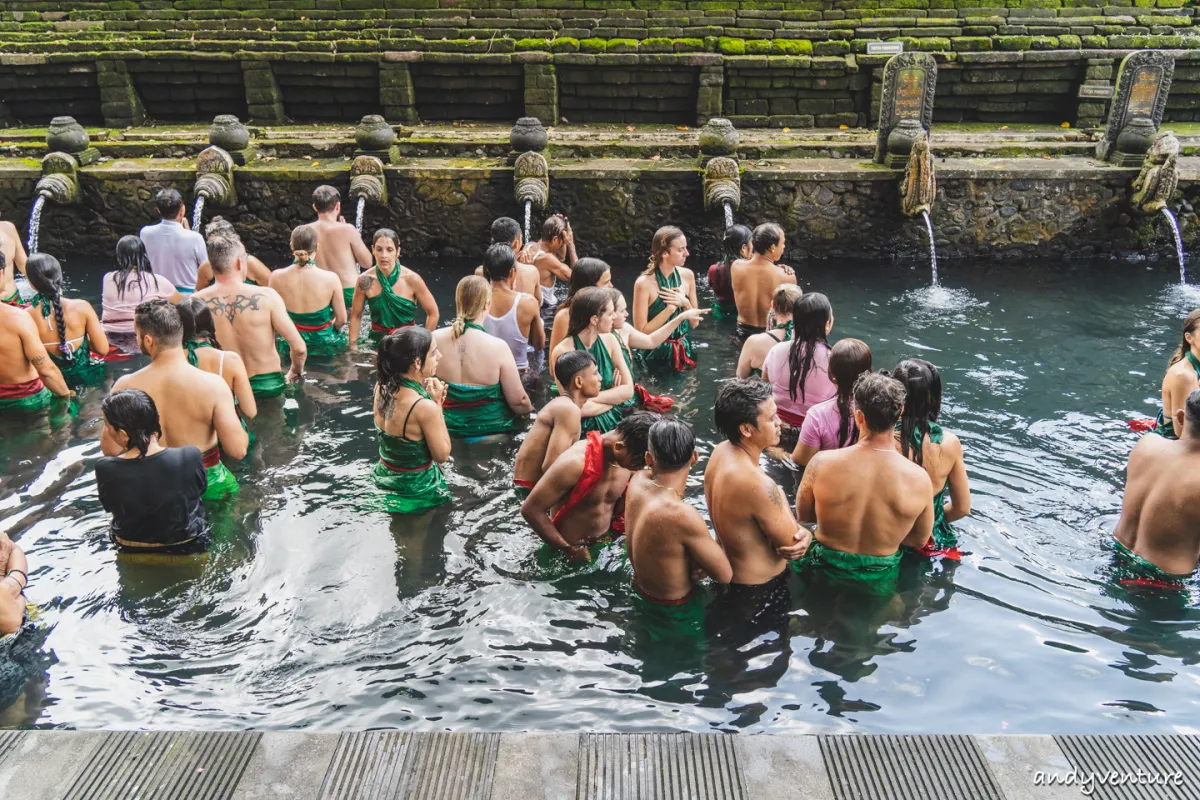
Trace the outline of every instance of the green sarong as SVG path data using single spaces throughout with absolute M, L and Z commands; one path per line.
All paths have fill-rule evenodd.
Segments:
M 201 498 L 209 501 L 222 499 L 237 493 L 240 487 L 234 475 L 220 460 L 221 451 L 219 444 L 202 454 L 202 463 L 206 467 L 207 487 Z
M 14 288 L 13 293 L 9 296 L 4 298 L 0 298 L 0 303 L 20 308 L 27 306 L 22 300 L 19 288 Z
M 400 328 L 414 324 L 417 305 L 413 300 L 396 295 L 393 288 L 401 272 L 401 266 L 397 263 L 389 275 L 385 275 L 377 268 L 375 273 L 382 289 L 378 296 L 366 298 L 370 309 L 372 338 L 380 338 Z
M 595 358 L 602 383 L 601 387 L 603 391 L 612 388 L 615 384 L 616 371 L 608 350 L 602 339 L 598 336 L 591 348 L 585 348 L 578 336 L 573 336 L 574 349 L 588 352 Z M 636 399 L 631 399 L 595 417 L 586 417 L 582 419 L 582 433 L 593 431 L 604 433 L 614 429 L 624 417 L 628 410 L 636 407 Z
M 277 371 L 251 376 L 249 380 L 254 398 L 262 398 L 277 397 L 283 394 L 286 383 L 282 371 Z
M 52 403 L 53 395 L 44 385 L 39 377 L 25 383 L 4 386 L 0 386 L 0 413 L 34 413 L 47 409 Z
M 334 313 L 332 305 L 319 311 L 310 313 L 288 313 L 306 344 L 308 356 L 326 356 L 335 355 L 346 351 L 348 347 L 348 338 L 345 332 L 337 330 L 333 325 Z M 285 356 L 290 355 L 290 348 L 285 340 L 279 338 L 279 352 Z
M 416 514 L 423 513 L 449 501 L 451 496 L 440 465 L 434 462 L 425 441 L 411 441 L 399 436 L 394 436 L 377 429 L 379 440 L 379 460 L 372 469 L 375 485 L 387 493 L 385 505 L 389 512 L 404 514 Z M 401 385 L 410 388 L 426 399 L 432 399 L 420 384 L 408 379 L 401 379 Z
M 704 643 L 705 600 L 701 592 L 694 590 L 682 601 L 665 603 L 644 593 L 635 580 L 633 606 L 642 630 L 651 642 L 679 644 L 682 640 L 693 646 Z
M 73 357 L 68 359 L 64 356 L 51 354 L 50 359 L 59 369 L 66 383 L 71 387 L 97 384 L 103 381 L 105 370 L 105 362 L 101 359 L 92 358 L 89 341 L 86 333 L 82 339 L 80 346 L 73 351 Z
M 647 364 L 662 363 L 669 364 L 677 371 L 684 371 L 695 367 L 693 356 L 693 346 L 688 334 L 691 329 L 691 322 L 684 322 L 679 325 L 662 345 L 641 355 L 642 360 Z M 663 312 L 668 307 L 661 298 L 662 289 L 679 290 L 682 285 L 682 279 L 678 269 L 674 269 L 669 277 L 664 277 L 660 269 L 655 268 L 654 274 L 660 294 L 648 307 L 648 318 L 653 319 Z M 682 310 L 677 308 L 669 319 L 673 319 L 681 314 Z
M 1165 418 L 1164 409 L 1160 408 L 1156 421 L 1156 426 L 1152 431 L 1168 439 L 1178 439 L 1172 424 Z M 1200 362 L 1189 350 L 1185 352 L 1185 357 L 1196 372 L 1198 381 L 1200 381 Z
M 346 310 L 348 314 L 352 308 L 354 292 L 355 290 L 353 286 L 348 288 L 343 288 L 342 291 Z
M 1112 539 L 1111 543 L 1114 554 L 1113 578 L 1122 586 L 1128 588 L 1140 588 L 1161 589 L 1171 591 L 1184 591 L 1188 588 L 1185 582 L 1191 578 L 1192 574 L 1180 575 L 1166 572 L 1151 562 L 1135 554 L 1116 539 Z
M 590 556 L 587 562 L 571 562 L 564 552 L 547 544 L 543 541 L 535 554 L 541 580 L 551 580 L 569 575 L 590 572 L 599 568 L 603 569 L 607 563 L 606 551 L 614 544 L 611 532 L 586 547 Z M 625 548 L 618 546 L 612 549 L 619 556 L 623 556 Z
M 897 587 L 902 554 L 900 550 L 889 556 L 878 556 L 845 552 L 828 547 L 814 538 L 804 557 L 792 563 L 793 569 L 800 573 L 808 568 L 818 570 L 835 585 L 844 585 L 862 589 L 870 593 L 882 595 L 894 592 Z
M 510 433 L 523 427 L 524 420 L 512 412 L 505 399 L 499 383 L 488 386 L 472 386 L 448 382 L 443 411 L 448 433 L 455 438 L 471 438 Z

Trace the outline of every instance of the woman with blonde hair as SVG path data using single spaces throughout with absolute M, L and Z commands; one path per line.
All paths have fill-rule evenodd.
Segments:
M 488 333 L 483 324 L 490 308 L 490 286 L 486 279 L 474 275 L 461 279 L 456 290 L 456 317 L 452 325 L 434 332 L 433 339 L 441 356 L 435 375 L 447 384 L 443 411 L 447 429 L 452 437 L 474 439 L 511 432 L 523 426 L 525 416 L 534 409 L 523 385 L 512 351 L 506 342 Z
M 634 327 L 643 333 L 651 334 L 687 310 L 698 308 L 695 274 L 683 266 L 689 254 L 685 235 L 678 227 L 664 226 L 655 233 L 652 241 L 650 264 L 634 284 L 633 315 Z M 694 369 L 693 346 L 688 334 L 700 321 L 682 323 L 664 343 L 644 356 L 649 363 L 668 363 L 677 371 Z
M 317 229 L 309 225 L 300 225 L 293 230 L 290 241 L 293 257 L 293 264 L 270 273 L 269 286 L 280 294 L 289 315 L 307 346 L 309 356 L 338 354 L 346 350 L 349 342 L 343 328 L 347 319 L 344 296 L 339 278 L 335 273 L 317 268 L 315 258 L 318 245 Z M 285 355 L 288 349 L 287 344 L 281 340 L 280 349 Z
M 567 337 L 553 350 L 549 361 L 553 375 L 553 367 L 561 355 L 574 350 L 588 351 L 596 361 L 601 380 L 601 392 L 595 399 L 587 401 L 582 410 L 582 429 L 585 433 L 593 431 L 604 433 L 616 427 L 628 410 L 636 405 L 632 372 L 625 364 L 620 342 L 613 333 L 616 314 L 611 290 L 596 287 L 580 290 L 572 303 Z
M 777 286 L 772 299 L 772 315 L 773 322 L 766 331 L 752 335 L 746 339 L 742 347 L 736 371 L 737 378 L 761 377 L 763 364 L 767 355 L 775 345 L 792 338 L 793 328 L 793 312 L 795 303 L 804 293 L 796 284 L 786 283 Z

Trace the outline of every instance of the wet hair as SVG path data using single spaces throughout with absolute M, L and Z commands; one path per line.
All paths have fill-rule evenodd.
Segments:
M 751 379 L 738 379 L 727 381 L 718 392 L 715 402 L 714 416 L 716 425 L 728 441 L 736 445 L 742 440 L 740 426 L 747 424 L 756 425 L 761 405 L 772 398 L 773 392 L 771 384 L 756 378 Z
M 669 250 L 675 240 L 684 236 L 684 232 L 680 228 L 673 226 L 663 226 L 656 231 L 652 239 L 649 265 L 642 274 L 649 275 L 653 273 Z
M 552 215 L 543 222 L 540 233 L 540 241 L 549 242 L 564 235 L 567 227 L 567 222 L 564 217 L 557 215 Z
M 772 308 L 777 316 L 781 314 L 793 315 L 795 304 L 804 294 L 802 289 L 795 284 L 786 283 L 778 285 L 775 289 L 772 300 Z
M 312 192 L 312 205 L 318 213 L 327 213 L 333 211 L 340 201 L 340 192 L 334 187 L 327 185 L 320 185 Z
M 161 424 L 156 404 L 150 395 L 139 389 L 116 390 L 102 400 L 101 409 L 108 424 L 114 429 L 127 435 L 129 449 L 138 449 L 140 459 L 148 453 L 151 437 L 162 437 Z
M 203 299 L 192 296 L 181 301 L 176 307 L 182 328 L 182 341 L 206 341 L 214 346 L 218 346 L 213 316 L 211 311 Z
M 417 361 L 427 358 L 433 342 L 432 335 L 426 328 L 413 326 L 401 329 L 385 336 L 378 345 L 376 358 L 377 376 L 377 389 L 376 401 L 381 415 L 388 416 L 394 405 L 396 392 L 401 388 L 400 382 Z
M 1185 354 L 1190 351 L 1191 346 L 1186 339 L 1186 335 L 1190 333 L 1195 337 L 1200 336 L 1197 332 L 1197 328 L 1200 328 L 1200 309 L 1195 309 L 1187 317 L 1184 323 L 1180 346 L 1176 349 L 1172 355 L 1168 366 L 1172 366 L 1185 358 Z
M 316 251 L 318 246 L 318 235 L 316 229 L 312 226 L 304 224 L 293 229 L 290 239 L 290 246 L 295 261 L 298 265 L 303 266 L 313 263 L 313 255 Z
M 784 232 L 782 227 L 775 223 L 762 223 L 753 230 L 752 240 L 754 252 L 764 255 L 784 238 Z
M 930 423 L 936 421 L 940 413 L 942 394 L 940 374 L 935 366 L 926 360 L 910 359 L 899 363 L 891 375 L 903 385 L 906 393 L 901 421 L 900 442 L 902 454 L 919 465 L 923 465 L 923 443 L 930 430 Z
M 134 323 L 139 335 L 152 335 L 159 344 L 169 348 L 181 346 L 183 333 L 181 317 L 177 309 L 166 300 L 159 299 L 140 303 L 135 309 Z
M 628 414 L 618 423 L 615 429 L 624 445 L 626 450 L 638 464 L 644 464 L 649 432 L 652 426 L 662 419 L 661 415 L 650 411 L 639 410 Z
M 572 350 L 560 356 L 555 360 L 554 373 L 559 383 L 564 387 L 568 387 L 573 378 L 579 373 L 596 364 L 596 360 L 589 352 L 580 350 Z
M 885 372 L 866 372 L 857 379 L 853 387 L 853 393 L 856 409 L 863 412 L 868 430 L 873 433 L 880 434 L 893 430 L 904 408 L 906 392 L 903 384 Z
M 488 281 L 505 281 L 515 268 L 517 260 L 509 242 L 498 242 L 491 245 L 484 254 L 483 263 L 483 272 Z
M 598 258 L 586 257 L 578 260 L 572 270 L 567 297 L 559 304 L 559 309 L 564 309 L 569 311 L 577 294 L 584 289 L 597 286 L 605 273 L 611 273 L 611 267 L 604 261 Z
M 398 252 L 401 248 L 399 235 L 394 230 L 385 228 L 377 229 L 372 238 L 372 248 L 382 238 L 387 238 L 391 240 Z
M 66 325 L 62 303 L 62 273 L 60 264 L 56 258 L 46 253 L 36 253 L 29 256 L 26 265 L 26 277 L 31 285 L 43 299 L 49 302 L 54 312 L 59 348 L 62 357 L 69 361 L 73 361 L 75 351 L 67 344 Z
M 860 340 L 852 338 L 846 338 L 835 343 L 831 350 L 828 364 L 829 376 L 837 386 L 836 402 L 839 418 L 837 435 L 838 447 L 845 447 L 856 442 L 858 433 L 853 418 L 851 404 L 853 396 L 853 387 L 858 377 L 872 369 L 872 354 L 870 348 Z
M 608 290 L 597 287 L 590 287 L 581 290 L 575 297 L 569 313 L 568 337 L 576 336 L 590 325 L 591 317 L 601 315 L 605 306 L 611 304 L 612 300 Z
M 1200 435 L 1200 389 L 1196 389 L 1191 392 L 1185 402 L 1185 417 L 1188 430 L 1194 435 Z
M 753 231 L 745 225 L 735 224 L 726 229 L 723 240 L 724 254 L 725 258 L 724 263 L 727 267 L 741 258 L 741 251 L 744 246 L 753 241 Z
M 144 275 L 154 274 L 143 243 L 137 235 L 125 235 L 118 240 L 115 250 L 116 270 L 114 274 L 114 283 L 116 287 L 118 297 L 123 298 L 132 271 L 137 273 L 134 278 L 144 297 L 146 290 Z
M 471 275 L 460 280 L 456 288 L 455 299 L 457 315 L 453 323 L 451 331 L 452 339 L 456 340 L 466 332 L 468 321 L 472 320 L 484 310 L 490 297 L 490 285 L 487 280 L 479 276 Z
M 693 427 L 679 419 L 667 418 L 655 422 L 648 432 L 648 447 L 654 458 L 656 467 L 661 471 L 673 472 L 690 466 L 692 457 L 695 452 L 695 439 Z
M 504 244 L 511 247 L 513 241 L 520 237 L 523 239 L 523 232 L 521 226 L 516 220 L 509 217 L 500 217 L 493 222 L 490 228 L 491 244 Z
M 204 235 L 206 239 L 215 235 L 228 234 L 237 235 L 236 229 L 232 223 L 220 216 L 214 216 L 204 227 Z
M 206 247 L 209 262 L 215 275 L 224 275 L 234 268 L 238 256 L 244 252 L 244 247 L 239 237 L 235 233 L 224 232 L 210 236 L 206 241 Z
M 173 188 L 164 188 L 157 191 L 154 196 L 153 202 L 157 211 L 162 219 L 174 219 L 183 208 L 183 199 L 179 192 Z
M 788 356 L 790 373 L 788 390 L 792 401 L 796 400 L 798 392 L 801 400 L 805 400 L 805 382 L 814 367 L 817 344 L 827 344 L 826 328 L 832 316 L 832 309 L 827 297 L 823 293 L 813 292 L 801 295 L 793 306 L 793 322 L 794 330 Z

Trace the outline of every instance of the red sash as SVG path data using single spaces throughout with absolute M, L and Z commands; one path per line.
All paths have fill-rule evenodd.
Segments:
M 489 399 L 483 399 L 465 402 L 460 402 L 452 400 L 447 397 L 443 402 L 443 409 L 451 408 L 464 408 L 481 406 L 489 402 Z
M 21 399 L 33 396 L 45 388 L 41 378 L 38 377 L 30 381 L 24 383 L 4 385 L 0 383 L 0 399 Z
M 333 321 L 331 320 L 321 325 L 307 325 L 298 323 L 294 323 L 297 330 L 301 332 L 313 332 L 323 330 L 332 327 Z M 374 323 L 371 328 L 375 329 Z
M 680 372 L 696 368 L 696 362 L 686 354 L 686 347 L 681 338 L 666 339 L 666 344 L 671 345 L 671 351 L 672 365 L 675 370 Z
M 1181 582 L 1167 581 L 1144 578 L 1135 578 L 1119 580 L 1119 584 L 1123 586 L 1136 586 L 1168 590 L 1182 590 L 1187 588 L 1185 584 Z
M 209 468 L 217 466 L 220 462 L 221 451 L 219 443 L 209 450 L 202 453 L 202 463 L 205 468 Z
M 410 322 L 398 327 L 390 328 L 377 323 L 373 321 L 371 324 L 371 331 L 379 333 L 390 334 L 403 328 L 413 326 L 416 322 Z M 300 326 L 296 326 L 301 330 Z
M 932 538 L 921 548 L 917 548 L 913 551 L 922 556 L 931 558 L 938 557 L 961 562 L 962 554 L 957 546 L 953 546 L 946 548 L 941 548 L 937 547 Z
M 798 428 L 802 425 L 806 415 L 798 415 L 792 412 L 786 410 L 778 406 L 777 411 L 778 415 L 783 422 L 793 427 Z
M 688 594 L 681 598 L 672 600 L 667 600 L 661 599 L 645 591 L 634 577 L 633 584 L 636 591 L 645 599 L 656 604 L 670 606 L 687 604 L 694 596 L 695 592 L 694 587 Z
M 635 395 L 641 407 L 647 410 L 665 414 L 673 408 L 674 402 L 672 398 L 665 396 L 658 396 L 650 394 L 646 388 L 639 384 L 635 384 L 634 389 Z
M 432 465 L 432 460 L 424 464 L 417 467 L 408 468 L 399 466 L 380 458 L 380 463 L 390 471 L 398 473 L 412 473 L 424 471 Z
M 564 517 L 598 486 L 604 474 L 603 451 L 603 446 L 601 434 L 595 431 L 587 432 L 587 441 L 583 471 L 577 483 L 570 493 L 565 503 L 552 517 L 552 523 L 557 526 Z
M 1151 418 L 1144 418 L 1140 419 L 1133 419 L 1126 422 L 1130 430 L 1136 433 L 1143 433 L 1155 430 L 1157 426 L 1156 420 Z
M 514 486 L 532 491 L 535 486 L 535 482 L 523 479 L 514 478 L 513 481 Z

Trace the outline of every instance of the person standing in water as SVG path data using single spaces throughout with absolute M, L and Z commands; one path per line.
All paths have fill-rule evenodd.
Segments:
M 447 387 L 434 376 L 441 356 L 431 333 L 424 328 L 408 327 L 385 336 L 379 344 L 377 356 L 378 381 L 374 391 L 373 413 L 379 440 L 379 461 L 374 465 L 373 476 L 376 486 L 387 493 L 387 511 L 404 514 L 421 514 L 446 503 L 452 498 L 440 465 L 449 460 L 451 443 L 442 410 Z
M 240 240 L 227 234 L 212 236 L 208 242 L 208 256 L 214 270 L 216 284 L 195 294 L 205 302 L 212 313 L 218 340 L 223 349 L 239 353 L 245 365 L 255 398 L 276 397 L 282 394 L 286 383 L 301 380 L 308 348 L 287 313 L 283 300 L 274 289 L 245 284 L 246 252 Z M 291 368 L 285 381 L 275 336 L 282 336 L 290 348 Z
M 247 254 L 247 271 L 245 282 L 265 287 L 269 285 L 271 270 L 257 257 Z M 218 216 L 208 222 L 204 230 L 205 240 L 216 235 L 231 235 L 238 237 L 233 224 Z M 197 270 L 197 280 L 195 290 L 199 291 L 211 285 L 215 281 L 211 263 L 206 259 Z
M 1185 401 L 1200 384 L 1200 318 L 1200 308 L 1190 313 L 1184 323 L 1181 343 L 1172 355 L 1161 385 L 1162 405 L 1153 431 L 1167 438 L 1174 439 L 1179 438 L 1179 430 L 1174 425 L 1177 411 L 1183 408 Z
M 597 258 L 582 258 L 577 261 L 572 271 L 567 295 L 557 308 L 549 338 L 549 348 L 552 353 L 567 335 L 569 324 L 571 303 L 581 290 L 593 287 L 612 288 L 611 269 L 607 263 Z
M 37 293 L 26 311 L 37 324 L 39 335 L 50 356 L 70 387 L 98 383 L 104 376 L 104 358 L 109 352 L 108 340 L 93 306 L 85 300 L 63 298 L 62 293 L 62 270 L 57 258 L 45 253 L 36 253 L 27 260 L 26 276 Z
M 555 364 L 561 355 L 576 350 L 588 351 L 596 361 L 601 378 L 602 388 L 600 395 L 586 404 L 583 410 L 583 431 L 605 432 L 612 430 L 635 403 L 631 370 L 623 366 L 620 343 L 612 333 L 615 315 L 613 302 L 607 289 L 593 287 L 580 291 L 572 303 L 567 337 L 551 354 L 551 366 Z
M 290 265 L 270 274 L 269 286 L 282 298 L 288 314 L 306 345 L 309 356 L 329 356 L 345 351 L 349 345 L 343 327 L 348 319 L 341 284 L 336 274 L 316 267 L 315 256 L 319 246 L 316 230 L 310 225 L 301 225 L 293 230 L 290 241 L 294 262 Z M 281 352 L 287 355 L 288 349 L 286 343 L 281 343 Z
M 184 203 L 179 192 L 171 187 L 158 190 L 154 197 L 154 204 L 160 216 L 158 224 L 143 226 L 138 236 L 144 244 L 146 252 L 155 273 L 166 278 L 183 294 L 192 294 L 196 285 L 199 267 L 207 258 L 204 239 L 200 233 L 191 231 L 187 226 Z
M 101 323 L 107 335 L 132 336 L 134 332 L 133 322 L 135 309 L 138 304 L 157 299 L 167 300 L 173 304 L 178 304 L 185 297 L 167 279 L 154 273 L 147 256 L 144 245 L 137 236 L 127 235 L 119 238 L 115 252 L 116 270 L 105 274 L 102 280 L 102 312 Z
M 539 240 L 528 243 L 518 256 L 518 261 L 531 264 L 539 270 L 539 281 L 541 288 L 541 316 L 548 336 L 551 330 L 558 302 L 556 288 L 558 280 L 569 281 L 577 260 L 573 231 L 568 220 L 562 214 L 555 214 L 545 220 L 542 226 Z
M 614 287 L 607 290 L 615 306 L 615 312 L 613 332 L 620 345 L 626 368 L 631 372 L 631 379 L 635 379 L 632 349 L 653 350 L 663 344 L 679 325 L 699 319 L 712 309 L 688 309 L 651 334 L 645 334 L 628 324 L 629 317 L 628 306 L 623 294 Z M 653 395 L 642 385 L 634 382 L 634 399 L 637 407 L 660 413 L 665 413 L 673 408 L 674 400 L 670 397 Z
M 786 241 L 783 229 L 775 223 L 764 223 L 754 229 L 752 241 L 753 254 L 749 260 L 734 262 L 731 266 L 731 281 L 738 312 L 737 338 L 742 340 L 766 330 L 768 313 L 772 303 L 775 288 L 782 283 L 797 283 L 795 272 L 790 267 L 777 263 L 784 253 Z
M 201 451 L 203 464 L 207 471 L 207 488 L 203 497 L 210 500 L 227 496 L 238 490 L 237 480 L 221 461 L 222 451 L 231 458 L 241 461 L 246 455 L 249 439 L 238 418 L 231 391 L 223 378 L 209 374 L 189 364 L 183 345 L 183 329 L 179 311 L 166 301 L 156 300 L 139 305 L 135 313 L 135 328 L 140 350 L 151 358 L 150 364 L 136 372 L 121 376 L 114 384 L 113 392 L 125 389 L 140 389 L 151 397 L 159 412 L 162 434 L 159 442 L 167 447 L 195 446 Z
M 971 496 L 964 458 L 964 449 L 958 437 L 938 424 L 942 401 L 942 386 L 940 374 L 934 365 L 923 359 L 902 361 L 893 371 L 893 375 L 905 388 L 905 403 L 896 435 L 901 454 L 926 471 L 932 486 L 934 518 L 932 538 L 922 553 L 931 556 L 941 555 L 958 561 L 961 557 L 957 546 L 957 539 L 951 523 L 970 515 Z M 830 367 L 832 374 L 834 358 L 831 354 Z
M 521 226 L 516 220 L 508 217 L 499 217 L 490 226 L 490 246 L 501 245 L 508 245 L 514 254 L 514 260 L 523 252 L 524 241 Z M 531 295 L 541 307 L 542 297 L 539 272 L 536 266 L 515 260 L 515 277 L 513 283 L 513 291 Z M 485 267 L 481 265 L 474 274 L 486 278 Z
M 772 329 L 753 335 L 746 339 L 742 346 L 736 371 L 736 378 L 761 377 L 763 363 L 770 350 L 776 345 L 792 338 L 793 328 L 793 315 L 795 303 L 803 294 L 802 290 L 794 284 L 780 284 L 776 288 L 772 301 L 772 310 L 773 320 Z
M 710 266 L 707 275 L 708 284 L 715 296 L 718 307 L 732 307 L 736 311 L 731 272 L 732 266 L 735 262 L 748 260 L 753 252 L 752 241 L 753 233 L 746 225 L 735 224 L 726 229 L 723 239 L 724 259 Z
M 853 412 L 853 387 L 859 376 L 872 370 L 872 353 L 865 343 L 857 339 L 849 338 L 838 341 L 831 349 L 828 363 L 829 377 L 836 387 L 836 396 L 810 407 L 800 428 L 799 438 L 792 454 L 793 462 L 802 469 L 818 452 L 846 447 L 856 443 L 858 434 Z
M 216 337 L 215 326 L 211 311 L 203 299 L 194 296 L 188 298 L 176 306 L 181 322 L 183 333 L 183 345 L 188 363 L 207 373 L 220 377 L 231 390 L 239 416 L 243 419 L 253 419 L 257 414 L 257 402 L 243 361 L 237 352 L 220 349 Z
M 158 411 L 152 397 L 137 388 L 113 392 L 102 402 L 103 428 L 101 434 L 102 456 L 95 465 L 98 494 L 104 510 L 111 514 L 110 537 L 122 552 L 182 555 L 204 552 L 212 538 L 202 500 L 208 485 L 207 474 L 199 448 L 189 445 L 169 449 L 159 443 L 162 433 Z
M 398 235 L 390 229 L 380 229 L 374 234 L 372 249 L 377 265 L 361 275 L 356 285 L 350 315 L 349 339 L 351 347 L 355 347 L 360 334 L 364 305 L 369 306 L 371 314 L 371 336 L 375 339 L 415 324 L 415 312 L 419 306 L 426 314 L 425 329 L 435 331 L 439 317 L 439 310 L 423 279 L 415 272 L 399 264 L 400 243 Z
M 694 273 L 683 266 L 689 254 L 686 238 L 680 228 L 665 226 L 656 231 L 652 240 L 650 265 L 635 282 L 633 300 L 633 328 L 647 334 L 652 333 L 682 313 L 699 307 Z M 688 332 L 700 323 L 698 319 L 693 322 L 680 323 L 663 345 L 647 353 L 643 358 L 650 363 L 669 363 L 676 372 L 694 369 L 693 348 Z
M 595 359 L 586 351 L 573 350 L 560 356 L 554 366 L 563 388 L 563 393 L 554 398 L 539 411 L 531 428 L 518 451 L 514 464 L 514 486 L 519 498 L 524 499 L 563 452 L 580 440 L 582 426 L 581 410 L 587 401 L 596 397 L 601 389 L 601 382 Z
M 518 273 L 514 252 L 508 244 L 492 244 L 485 253 L 481 269 L 486 280 L 490 282 L 491 304 L 483 323 L 485 331 L 507 343 L 523 381 L 528 385 L 537 375 L 537 370 L 529 374 L 531 352 L 541 352 L 545 347 L 545 332 L 540 319 L 538 301 L 531 295 L 515 290 Z
M 0 303 L 16 306 L 24 306 L 21 296 L 15 282 L 15 275 L 18 270 L 24 275 L 27 256 L 19 233 L 14 223 L 0 219 Z
M 346 222 L 341 216 L 340 192 L 332 186 L 322 185 L 313 190 L 312 206 L 318 218 L 310 224 L 317 233 L 316 263 L 319 268 L 332 272 L 338 276 L 342 288 L 345 307 L 350 308 L 354 297 L 354 288 L 360 274 L 360 267 L 364 270 L 372 267 L 372 256 L 355 225 Z
M 38 412 L 48 407 L 53 396 L 64 398 L 70 397 L 70 390 L 60 371 L 51 359 L 41 340 L 39 327 L 25 309 L 6 304 L 0 304 L 0 414 Z
M 0 532 L 0 636 L 8 636 L 20 630 L 26 621 L 27 604 L 24 591 L 28 584 L 28 564 L 23 548 L 12 542 L 6 532 Z
M 832 309 L 826 296 L 820 293 L 809 293 L 801 296 L 793 307 L 793 338 L 772 347 L 763 362 L 762 379 L 772 385 L 779 416 L 785 425 L 782 439 L 784 448 L 790 452 L 794 448 L 805 417 L 811 407 L 836 395 L 836 388 L 829 378 L 828 365 L 830 349 L 826 339 L 834 321 Z
M 477 438 L 513 432 L 524 426 L 528 414 L 534 409 L 524 389 L 512 352 L 504 341 L 488 333 L 482 324 L 488 315 L 490 306 L 489 284 L 483 277 L 469 276 L 460 281 L 456 290 L 456 318 L 451 327 L 439 329 L 432 334 L 440 355 L 436 376 L 447 385 L 442 407 L 446 426 L 452 438 Z

